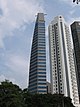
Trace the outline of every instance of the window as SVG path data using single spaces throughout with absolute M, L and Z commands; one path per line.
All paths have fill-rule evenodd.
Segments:
M 56 75 L 55 80 L 57 80 L 57 76 Z
M 61 79 L 61 74 L 60 77 Z
M 62 94 L 62 91 L 61 92 Z
M 61 88 L 62 90 L 62 87 Z

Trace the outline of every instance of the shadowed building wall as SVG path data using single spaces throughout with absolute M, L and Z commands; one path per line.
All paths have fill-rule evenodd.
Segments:
M 76 69 L 77 81 L 78 85 L 79 97 L 80 95 L 80 21 L 77 21 L 71 24 L 71 29 L 73 41 L 74 49 L 74 53 L 75 63 Z

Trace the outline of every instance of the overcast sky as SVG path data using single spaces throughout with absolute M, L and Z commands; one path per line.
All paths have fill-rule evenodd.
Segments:
M 68 24 L 70 24 L 75 20 L 80 20 L 80 4 L 72 3 L 72 0 L 0 0 L 0 81 L 7 79 L 17 84 L 22 88 L 26 88 L 28 85 L 29 64 L 30 54 L 32 38 L 34 29 L 35 19 L 36 19 L 35 15 L 39 12 L 43 12 L 47 14 L 45 17 L 46 23 L 46 37 L 48 42 L 48 37 L 47 28 L 51 20 L 53 20 L 54 17 L 58 15 L 63 15 L 63 16 Z M 50 80 L 49 73 L 49 63 L 47 60 L 47 78 L 48 82 Z M 47 47 L 47 51 L 48 53 L 48 49 Z M 47 53 L 47 57 L 48 59 L 48 55 Z

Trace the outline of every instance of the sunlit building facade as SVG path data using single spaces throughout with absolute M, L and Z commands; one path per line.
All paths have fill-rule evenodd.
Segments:
M 69 28 L 65 22 L 63 17 L 62 16 L 58 16 L 56 17 L 55 17 L 53 21 L 50 23 L 49 28 L 49 45 L 50 61 L 50 66 L 51 82 L 52 94 L 56 93 L 59 94 L 65 94 L 63 95 L 68 96 L 72 99 L 72 103 L 77 107 L 79 106 L 79 101 L 77 85 L 75 70 L 74 62 L 73 53 L 72 47 L 70 34 L 69 32 Z

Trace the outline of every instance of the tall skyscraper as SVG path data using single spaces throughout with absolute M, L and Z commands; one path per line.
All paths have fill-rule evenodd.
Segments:
M 31 52 L 30 63 L 29 78 L 29 92 L 34 93 L 45 94 L 47 93 L 46 78 L 46 48 L 45 33 L 45 25 L 44 14 L 42 13 L 38 13 L 36 21 L 35 26 L 33 37 L 32 46 Z
M 72 35 L 74 48 L 75 64 L 76 68 L 77 80 L 78 85 L 79 97 L 80 95 L 80 21 L 77 21 L 73 23 L 72 22 L 71 27 Z
M 72 103 L 77 107 L 78 107 L 79 103 L 79 99 L 77 85 L 75 70 L 73 55 L 72 45 L 71 44 L 71 40 L 70 36 L 69 29 L 62 16 L 59 16 L 55 17 L 53 21 L 50 23 L 49 28 L 49 48 L 50 52 L 49 50 L 50 56 L 50 66 L 51 78 L 52 94 L 56 93 L 60 94 L 64 94 L 64 96 L 68 96 L 72 99 Z

